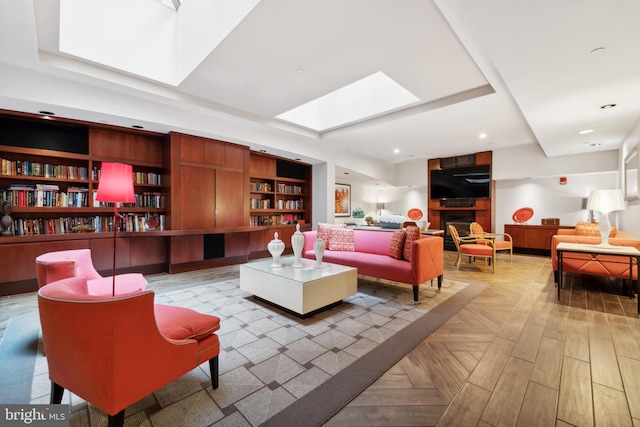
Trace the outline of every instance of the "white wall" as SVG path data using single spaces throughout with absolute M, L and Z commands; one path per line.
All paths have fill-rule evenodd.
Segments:
M 620 229 L 630 233 L 636 237 L 640 237 L 640 199 L 628 201 L 625 211 L 619 212 L 618 213 Z M 640 121 L 638 121 L 630 133 L 625 139 L 623 146 L 620 152 L 619 162 L 620 166 L 620 170 L 622 170 L 625 158 L 640 142 Z M 624 186 L 623 178 L 621 173 L 620 180 L 620 188 Z
M 588 197 L 591 191 L 597 189 L 618 188 L 618 151 L 607 151 L 569 156 L 547 158 L 537 144 L 493 150 L 493 177 L 496 182 L 494 194 L 492 198 L 494 205 L 493 211 L 494 219 L 492 231 L 503 232 L 505 224 L 513 223 L 512 214 L 521 207 L 531 207 L 534 211 L 534 216 L 528 223 L 534 225 L 541 224 L 541 218 L 560 218 L 561 225 L 572 225 L 587 218 L 587 211 L 580 210 L 582 198 Z M 426 221 L 428 202 L 427 198 L 428 162 L 425 158 L 396 165 L 395 185 L 404 186 L 395 190 L 399 197 L 387 206 L 393 213 L 406 214 L 407 210 L 414 207 L 422 209 Z M 567 185 L 559 185 L 559 176 L 567 176 Z M 611 214 L 612 221 L 615 225 L 615 216 L 622 217 L 623 213 Z M 627 224 L 618 223 L 621 229 L 625 230 L 629 221 L 627 217 Z
M 533 209 L 534 215 L 527 223 L 531 225 L 540 225 L 543 218 L 559 218 L 561 225 L 574 225 L 580 221 L 586 221 L 588 217 L 588 211 L 581 209 L 582 199 L 588 197 L 592 190 L 601 189 L 616 188 L 618 176 L 616 171 L 593 174 L 586 174 L 567 176 L 567 185 L 561 185 L 557 177 L 526 179 L 528 180 L 502 180 L 496 182 L 494 198 L 494 232 L 504 232 L 504 224 L 513 224 L 512 214 L 518 209 L 524 207 L 529 207 Z M 615 215 L 611 213 L 610 217 L 612 224 L 616 224 Z

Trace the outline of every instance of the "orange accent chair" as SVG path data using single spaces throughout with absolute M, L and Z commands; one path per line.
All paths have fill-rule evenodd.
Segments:
M 496 251 L 492 241 L 490 240 L 483 241 L 479 244 L 477 238 L 470 236 L 460 237 L 458 232 L 454 225 L 449 224 L 449 232 L 455 244 L 458 254 L 456 262 L 456 268 L 459 269 L 461 259 L 463 255 L 469 256 L 470 262 L 476 258 L 485 258 L 485 266 L 488 261 L 492 266 L 492 272 L 495 272 L 495 267 Z
M 207 361 L 210 367 L 212 387 L 218 388 L 218 357 L 220 349 L 219 337 L 214 333 L 220 328 L 220 318 L 186 308 L 154 304 L 154 292 L 148 291 L 122 296 L 97 296 L 88 294 L 87 282 L 84 277 L 71 277 L 47 284 L 38 290 L 38 304 L 44 345 L 51 383 L 51 404 L 60 404 L 65 388 L 108 414 L 110 426 L 123 426 L 125 409 L 129 406 Z
M 45 253 L 36 258 L 36 270 L 39 288 L 57 280 L 71 277 L 82 276 L 87 279 L 89 294 L 94 295 L 112 296 L 113 281 L 112 276 L 103 277 L 98 273 L 93 264 L 90 249 L 75 249 Z M 129 273 L 127 274 L 117 274 L 115 282 L 115 296 L 124 295 L 144 291 L 148 282 L 141 273 Z
M 484 229 L 480 224 L 476 222 L 472 222 L 470 225 L 470 231 L 472 236 L 478 238 L 478 242 L 482 243 L 487 240 L 493 241 L 496 252 L 500 251 L 504 251 L 508 250 L 510 255 L 510 261 L 512 261 L 513 247 L 512 239 L 510 235 L 506 233 L 485 233 Z M 495 238 L 501 236 L 501 238 Z

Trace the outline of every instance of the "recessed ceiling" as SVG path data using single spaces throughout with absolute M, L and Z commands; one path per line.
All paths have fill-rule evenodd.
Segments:
M 83 34 L 106 37 L 105 47 L 126 33 L 134 52 L 116 51 L 119 62 L 101 66 L 95 59 L 85 60 L 60 50 L 60 19 L 68 2 L 96 4 L 98 0 L 34 0 L 30 2 L 4 2 L 0 16 L 0 37 L 11 42 L 0 44 L 1 89 L 0 108 L 30 111 L 48 110 L 85 120 L 104 121 L 125 126 L 136 123 L 151 131 L 177 130 L 292 153 L 301 158 L 322 160 L 332 156 L 338 164 L 352 158 L 348 153 L 391 163 L 499 149 L 537 143 L 549 157 L 618 148 L 640 117 L 640 57 L 637 53 L 640 36 L 640 10 L 634 2 L 609 3 L 596 0 L 585 0 L 578 9 L 571 3 L 548 0 L 527 3 L 492 0 L 477 2 L 466 0 L 328 0 L 313 2 L 294 0 L 244 1 L 249 13 L 214 46 L 207 35 L 220 17 L 206 8 L 199 14 L 208 24 L 191 26 L 200 55 L 184 61 L 178 73 L 165 81 L 156 76 L 143 77 L 129 68 L 152 53 L 137 50 L 151 24 L 139 26 L 137 35 L 119 31 L 124 15 L 102 13 L 102 24 L 87 19 Z M 352 122 L 345 126 L 299 126 L 276 119 L 280 115 L 380 71 L 420 101 Z M 215 1 L 198 0 L 185 1 L 177 12 L 149 0 L 159 8 L 157 29 Z M 173 59 L 169 65 L 155 67 L 158 75 L 177 65 Z M 594 129 L 590 135 L 579 134 L 583 129 Z M 617 104 L 615 108 L 601 109 L 605 104 Z

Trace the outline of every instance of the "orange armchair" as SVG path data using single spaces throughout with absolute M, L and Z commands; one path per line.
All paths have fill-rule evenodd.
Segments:
M 96 271 L 92 261 L 90 249 L 75 249 L 45 253 L 36 258 L 36 270 L 39 287 L 57 280 L 71 277 L 82 276 L 87 279 L 88 293 L 92 295 L 112 295 L 113 276 L 103 277 Z M 124 295 L 143 291 L 148 283 L 142 274 L 138 273 L 116 274 L 115 287 L 115 295 Z
M 456 262 L 456 268 L 459 269 L 462 255 L 466 255 L 473 259 L 478 258 L 484 258 L 486 264 L 487 260 L 492 266 L 492 272 L 495 272 L 495 261 L 496 251 L 492 241 L 490 240 L 479 241 L 478 238 L 468 236 L 460 237 L 456 227 L 450 224 L 449 226 L 449 232 L 455 244 L 458 254 Z
M 510 235 L 505 233 L 485 233 L 484 229 L 480 224 L 476 222 L 472 222 L 470 225 L 470 231 L 472 236 L 477 238 L 479 243 L 483 243 L 488 240 L 492 241 L 496 252 L 500 251 L 504 251 L 508 250 L 510 255 L 510 261 L 512 261 L 513 247 L 512 239 Z M 501 236 L 501 238 L 495 238 Z
M 51 404 L 60 403 L 65 388 L 109 414 L 109 425 L 124 425 L 124 409 L 208 360 L 213 389 L 218 388 L 218 356 L 220 348 L 219 340 L 215 332 L 220 326 L 218 317 L 204 314 L 185 308 L 154 304 L 154 292 L 147 291 L 120 297 L 88 295 L 86 280 L 82 277 L 73 277 L 49 283 L 38 290 L 38 302 L 43 339 L 51 383 Z

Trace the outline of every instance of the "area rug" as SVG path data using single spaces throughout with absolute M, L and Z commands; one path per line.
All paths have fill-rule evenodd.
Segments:
M 411 287 L 359 277 L 358 293 L 337 306 L 306 319 L 301 319 L 257 300 L 239 288 L 237 279 L 192 284 L 156 293 L 157 303 L 174 304 L 217 315 L 221 318 L 220 387 L 214 391 L 210 385 L 208 365 L 204 364 L 128 408 L 125 413 L 126 425 L 179 426 L 319 426 L 349 402 L 431 333 L 466 305 L 485 288 L 486 284 L 444 280 L 442 292 L 436 292 L 436 288 L 422 285 L 419 302 L 414 302 Z M 63 401 L 71 406 L 71 426 L 106 426 L 106 414 L 71 393 L 65 393 Z M 31 383 L 30 403 L 49 403 L 49 384 L 46 361 L 41 344 L 36 355 L 33 379 Z

